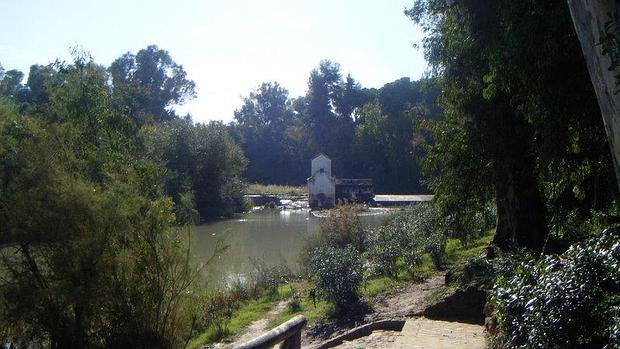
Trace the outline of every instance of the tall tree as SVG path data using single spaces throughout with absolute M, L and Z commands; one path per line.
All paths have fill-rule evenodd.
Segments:
M 262 83 L 264 84 L 244 98 L 242 107 L 235 111 L 235 122 L 231 127 L 235 136 L 242 147 L 249 161 L 248 168 L 245 175 L 249 181 L 264 183 L 299 183 L 306 175 L 306 171 L 300 172 L 308 157 L 298 151 L 305 146 L 301 144 L 289 134 L 297 125 L 297 118 L 293 110 L 292 102 L 288 97 L 288 91 L 275 82 Z
M 436 151 L 440 153 L 456 150 L 474 156 L 462 156 L 463 161 L 474 157 L 474 168 L 478 173 L 472 172 L 470 165 L 463 163 L 450 169 L 443 166 L 441 156 L 431 156 L 439 166 L 433 168 L 438 171 L 462 171 L 461 175 L 450 176 L 451 180 L 459 182 L 486 178 L 495 198 L 498 216 L 495 244 L 505 249 L 522 245 L 539 251 L 543 248 L 547 234 L 546 209 L 538 180 L 544 173 L 537 159 L 565 161 L 575 158 L 570 146 L 571 140 L 579 142 L 589 138 L 573 127 L 573 122 L 587 124 L 596 135 L 601 125 L 592 122 L 592 92 L 583 81 L 583 75 L 566 75 L 566 68 L 579 72 L 579 63 L 575 59 L 576 41 L 570 25 L 570 18 L 566 7 L 559 3 L 533 0 L 520 2 L 502 1 L 490 3 L 479 1 L 455 2 L 444 0 L 418 1 L 408 13 L 429 35 L 424 43 L 427 57 L 435 74 L 441 76 L 446 119 L 441 131 L 453 128 L 456 139 L 438 138 Z M 543 137 L 564 133 L 571 137 L 556 137 L 565 142 L 554 148 Z M 606 156 L 598 150 L 591 153 L 578 152 L 580 158 Z M 598 144 L 601 138 L 593 137 L 586 144 Z M 579 87 L 579 91 L 569 91 L 566 86 Z M 544 41 L 546 50 L 541 51 L 540 46 Z M 445 158 L 459 159 L 446 154 Z
M 310 131 L 314 142 L 315 151 L 325 151 L 330 148 L 334 138 L 333 133 L 335 122 L 334 102 L 340 92 L 341 75 L 339 64 L 326 60 L 320 62 L 319 67 L 313 70 L 310 75 L 306 97 L 306 108 L 303 113 L 304 120 Z
M 574 25 L 578 35 L 589 72 L 597 97 L 612 153 L 618 187 L 620 190 L 620 76 L 620 4 L 613 0 L 590 1 L 568 0 Z
M 112 78 L 114 97 L 118 106 L 126 109 L 127 113 L 133 117 L 138 126 L 152 122 L 159 122 L 173 119 L 175 115 L 172 106 L 183 104 L 187 100 L 195 97 L 195 83 L 187 78 L 187 74 L 181 65 L 174 62 L 168 51 L 160 49 L 156 45 L 151 45 L 135 54 L 127 53 L 115 60 L 109 68 Z

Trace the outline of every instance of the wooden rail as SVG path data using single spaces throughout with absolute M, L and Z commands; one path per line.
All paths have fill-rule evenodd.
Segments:
M 280 349 L 301 349 L 301 332 L 303 327 L 306 323 L 306 319 L 303 315 L 299 315 L 258 337 L 235 348 L 238 349 L 263 349 L 272 348 L 278 343 L 282 342 Z

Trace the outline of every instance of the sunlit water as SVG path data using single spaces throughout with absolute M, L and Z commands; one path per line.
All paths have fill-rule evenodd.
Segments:
M 215 248 L 218 244 L 228 246 L 226 250 L 218 256 L 214 258 L 206 269 L 207 276 L 211 287 L 224 285 L 228 281 L 244 276 L 251 272 L 256 261 L 260 260 L 268 265 L 285 264 L 293 270 L 298 269 L 299 254 L 308 237 L 317 232 L 320 225 L 320 219 L 311 214 L 307 209 L 297 210 L 267 209 L 244 214 L 234 219 L 221 220 L 193 227 L 191 234 L 191 250 L 197 262 L 205 262 L 213 256 Z M 381 211 L 363 215 L 361 219 L 370 225 L 377 225 L 386 215 L 386 211 Z

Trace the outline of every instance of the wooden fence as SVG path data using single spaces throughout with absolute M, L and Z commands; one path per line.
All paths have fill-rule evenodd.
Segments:
M 306 323 L 306 319 L 303 315 L 299 315 L 284 323 L 262 335 L 248 342 L 236 347 L 236 349 L 263 349 L 272 348 L 278 343 L 282 342 L 280 349 L 301 349 L 301 332 L 303 327 Z

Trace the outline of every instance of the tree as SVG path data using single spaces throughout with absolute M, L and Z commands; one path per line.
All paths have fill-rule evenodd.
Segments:
M 175 117 L 173 106 L 182 104 L 187 100 L 195 97 L 195 83 L 187 78 L 187 74 L 182 66 L 173 61 L 168 51 L 159 49 L 156 45 L 151 45 L 144 49 L 140 50 L 137 54 L 127 53 L 115 60 L 109 68 L 112 80 L 115 103 L 133 117 L 136 124 L 140 126 L 147 123 L 171 120 Z
M 28 75 L 27 85 L 30 91 L 32 103 L 38 104 L 40 105 L 46 103 L 49 96 L 47 89 L 47 84 L 50 84 L 57 72 L 52 64 L 44 66 L 35 64 L 30 67 L 30 71 Z
M 0 82 L 0 96 L 3 96 L 12 98 L 16 98 L 23 86 L 22 81 L 25 75 L 21 72 L 13 69 L 3 72 Z
M 363 90 L 360 84 L 348 74 L 344 82 L 343 82 L 338 95 L 334 102 L 336 111 L 340 118 L 351 119 L 355 122 L 357 122 L 359 118 L 359 108 L 370 100 Z
M 177 119 L 160 124 L 142 128 L 141 135 L 144 145 L 146 158 L 156 161 L 167 170 L 161 176 L 165 194 L 173 198 L 178 223 L 192 223 L 185 218 L 195 218 L 194 208 L 203 220 L 216 217 L 229 216 L 244 209 L 243 196 L 244 184 L 241 177 L 247 162 L 241 149 L 234 141 L 223 124 L 216 122 L 193 125 L 190 119 Z
M 250 181 L 265 183 L 297 183 L 305 176 L 305 171 L 300 171 L 309 157 L 299 152 L 299 148 L 305 146 L 290 136 L 290 132 L 296 127 L 298 121 L 292 106 L 292 102 L 288 97 L 288 91 L 275 82 L 264 83 L 247 97 L 243 99 L 244 103 L 241 108 L 235 111 L 235 123 L 231 125 L 231 129 L 249 161 L 248 168 L 244 176 Z
M 313 70 L 310 75 L 306 97 L 306 106 L 303 115 L 304 121 L 310 132 L 314 143 L 315 152 L 326 152 L 326 149 L 334 148 L 330 144 L 334 139 L 333 135 L 335 123 L 334 102 L 340 92 L 339 88 L 341 80 L 340 68 L 339 64 L 326 60 L 320 62 L 319 67 Z
M 588 69 L 597 97 L 613 158 L 618 188 L 620 189 L 620 137 L 620 94 L 617 89 L 620 84 L 620 6 L 617 1 L 612 0 L 598 1 L 581 1 L 569 0 L 568 2 L 576 31 L 579 38 Z
M 578 174 L 581 163 L 597 164 L 608 155 L 599 148 L 601 125 L 591 118 L 596 107 L 591 89 L 584 81 L 584 74 L 566 74 L 566 71 L 585 72 L 582 62 L 575 60 L 576 44 L 567 8 L 561 4 L 533 0 L 518 2 L 497 2 L 490 4 L 477 1 L 458 3 L 440 0 L 418 1 L 408 14 L 424 27 L 429 36 L 424 42 L 426 53 L 436 75 L 441 77 L 446 120 L 437 126 L 439 133 L 451 130 L 453 138 L 438 136 L 434 154 L 430 155 L 431 170 L 438 174 L 434 187 L 443 198 L 455 204 L 459 201 L 446 183 L 461 183 L 456 187 L 467 188 L 465 181 L 482 184 L 492 190 L 498 213 L 497 230 L 494 242 L 503 249 L 522 246 L 542 251 L 547 235 L 546 203 L 539 180 L 550 180 L 550 176 L 561 176 L 568 184 L 561 192 L 569 198 L 583 185 Z M 588 166 L 587 179 L 593 183 L 604 177 L 607 166 Z M 592 207 L 592 201 L 576 198 L 561 203 L 569 206 L 581 201 L 583 206 Z M 570 174 L 548 167 L 550 163 L 563 164 Z M 491 191 L 478 189 L 480 203 Z M 461 199 L 466 202 L 466 191 L 460 191 Z M 451 159 L 456 162 L 450 166 L 442 159 Z M 544 52 L 539 48 L 542 41 L 546 44 Z
M 64 348 L 117 347 L 180 347 L 191 325 L 191 314 L 183 310 L 189 291 L 196 279 L 197 270 L 189 264 L 178 233 L 170 228 L 173 218 L 171 201 L 163 195 L 157 178 L 162 169 L 147 159 L 139 159 L 132 135 L 125 133 L 127 116 L 113 113 L 105 70 L 84 56 L 78 56 L 73 64 L 64 66 L 58 73 L 62 84 L 50 85 L 49 109 L 56 117 L 34 117 L 16 114 L 16 107 L 0 102 L 0 221 L 0 275 L 0 325 L 13 343 L 25 347 L 35 345 Z

